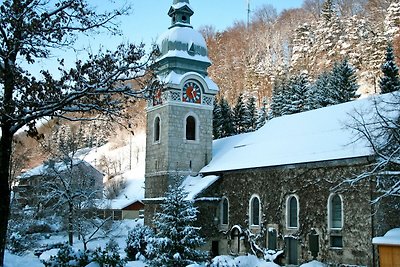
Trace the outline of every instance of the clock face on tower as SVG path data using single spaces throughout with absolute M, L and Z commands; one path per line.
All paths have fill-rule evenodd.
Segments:
M 189 81 L 184 84 L 183 88 L 182 97 L 182 101 L 184 102 L 201 104 L 201 89 L 199 85 L 195 82 L 193 81 Z

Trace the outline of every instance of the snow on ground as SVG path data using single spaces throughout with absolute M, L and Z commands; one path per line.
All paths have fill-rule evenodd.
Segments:
M 6 250 L 5 257 L 5 263 L 4 267 L 42 267 L 44 266 L 37 257 L 32 254 L 30 254 L 23 256 L 19 256 L 11 254 Z
M 301 267 L 326 267 L 326 265 L 318 261 L 315 260 L 301 265 L 299 266 Z

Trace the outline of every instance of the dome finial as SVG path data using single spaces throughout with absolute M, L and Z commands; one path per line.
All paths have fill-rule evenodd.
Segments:
M 173 4 L 184 3 L 185 3 L 189 4 L 189 0 L 174 0 L 173 3 Z
M 191 24 L 190 23 L 190 18 L 194 13 L 191 7 L 190 8 L 189 0 L 174 0 L 172 5 L 168 13 L 172 20 L 171 27 L 188 27 L 192 28 Z

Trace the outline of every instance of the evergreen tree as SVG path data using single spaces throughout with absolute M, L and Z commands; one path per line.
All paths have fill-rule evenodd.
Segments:
M 246 115 L 244 119 L 245 127 L 245 131 L 248 132 L 254 131 L 256 128 L 257 115 L 256 112 L 256 100 L 254 96 L 250 96 L 246 103 L 246 109 L 247 111 L 245 115 Z
M 258 112 L 258 114 L 256 124 L 256 130 L 260 129 L 266 122 L 267 120 L 267 100 L 268 99 L 264 98 L 261 106 Z
M 226 99 L 223 97 L 221 97 L 219 105 L 220 106 L 221 116 L 221 123 L 218 130 L 220 138 L 230 136 L 234 134 L 233 120 L 232 115 L 232 111 L 230 106 Z
M 279 81 L 275 82 L 272 93 L 271 103 L 270 107 L 269 116 L 267 117 L 273 118 L 278 117 L 284 115 L 284 107 L 286 102 L 285 99 L 286 96 L 284 92 L 285 84 L 288 83 L 284 80 Z
M 236 134 L 238 134 L 246 132 L 246 124 L 245 120 L 248 115 L 246 114 L 248 113 L 247 108 L 244 101 L 243 100 L 243 95 L 240 93 L 237 99 L 236 105 L 234 106 L 233 111 L 233 116 L 234 130 Z
M 331 74 L 330 85 L 331 83 L 330 89 L 330 93 L 332 93 L 332 100 L 336 103 L 342 103 L 350 101 L 356 97 L 356 92 L 358 88 L 357 79 L 354 68 L 349 64 L 347 59 L 345 59 L 339 63 L 335 63 Z
M 334 100 L 331 98 L 333 97 L 331 91 L 331 73 L 327 72 L 324 72 L 318 76 L 316 80 L 310 87 L 308 91 L 307 102 L 307 109 L 309 110 L 316 109 L 324 107 L 335 104 Z
M 199 228 L 193 225 L 197 219 L 198 210 L 191 201 L 187 200 L 188 193 L 184 191 L 183 187 L 176 184 L 170 187 L 166 194 L 164 202 L 160 206 L 162 212 L 155 214 L 155 225 L 158 230 L 158 232 L 152 240 L 149 250 L 154 257 L 151 261 L 151 266 L 162 266 L 185 267 L 189 265 L 205 259 L 206 253 L 197 249 L 200 246 L 204 244 L 204 239 L 199 234 Z
M 221 108 L 218 102 L 216 101 L 215 100 L 213 111 L 213 139 L 216 139 L 221 138 L 221 133 L 220 131 L 222 123 L 222 119 Z
M 286 104 L 284 110 L 288 110 L 284 113 L 289 114 L 293 114 L 301 112 L 306 110 L 306 106 L 307 102 L 306 103 L 307 92 L 309 88 L 308 76 L 304 73 L 297 75 L 293 75 L 290 79 L 288 85 L 288 89 L 287 99 L 291 99 Z
M 326 22 L 330 22 L 335 15 L 334 10 L 334 5 L 332 0 L 326 0 L 322 7 L 321 14 L 321 15 Z
M 381 77 L 379 83 L 381 91 L 381 93 L 387 93 L 399 90 L 400 88 L 399 69 L 395 61 L 394 53 L 392 44 L 389 44 L 387 48 L 386 55 L 386 61 L 381 67 L 381 69 L 383 73 L 383 77 Z

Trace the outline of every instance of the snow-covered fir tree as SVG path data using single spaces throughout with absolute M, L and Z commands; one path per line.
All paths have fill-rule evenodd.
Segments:
M 204 244 L 204 240 L 199 234 L 199 228 L 194 226 L 197 219 L 198 209 L 194 207 L 193 202 L 187 199 L 188 194 L 180 184 L 176 183 L 170 186 L 165 196 L 165 199 L 161 205 L 161 211 L 155 215 L 154 223 L 158 231 L 156 235 L 152 240 L 148 249 L 153 258 L 150 263 L 154 267 L 158 266 L 185 267 L 190 264 L 203 261 L 207 254 L 197 248 Z
M 382 93 L 387 93 L 399 90 L 400 88 L 399 69 L 395 61 L 394 53 L 392 44 L 389 44 L 387 48 L 386 55 L 386 59 L 385 63 L 381 66 L 381 68 L 383 75 L 380 79 L 379 84 L 381 92 Z
M 238 134 L 246 132 L 245 121 L 247 114 L 247 108 L 245 103 L 243 99 L 243 94 L 240 93 L 237 99 L 236 104 L 233 109 L 233 114 L 234 130 L 236 134 Z
M 217 134 L 218 138 L 221 138 L 233 135 L 234 133 L 233 120 L 232 115 L 232 111 L 230 106 L 226 99 L 222 96 L 220 99 L 219 103 L 220 113 L 220 122 L 215 130 Z
M 245 131 L 248 132 L 254 131 L 256 128 L 257 115 L 256 104 L 256 99 L 254 96 L 250 96 L 247 100 L 246 105 L 246 109 L 247 111 L 245 115 L 244 120 Z
M 267 120 L 267 108 L 268 102 L 267 98 L 264 98 L 261 105 L 260 109 L 258 111 L 256 123 L 256 130 L 260 129 L 265 123 Z
M 296 75 L 294 75 L 290 78 L 288 86 L 288 97 L 291 99 L 285 105 L 284 111 L 286 110 L 285 114 L 293 114 L 301 112 L 306 110 L 306 104 L 307 92 L 309 88 L 309 83 L 307 74 L 303 73 Z
M 278 117 L 284 115 L 283 112 L 284 104 L 285 106 L 284 99 L 285 95 L 284 94 L 284 90 L 286 82 L 287 81 L 282 80 L 280 81 L 275 82 L 273 89 L 271 100 L 270 108 L 268 117 L 273 118 Z
M 215 100 L 213 111 L 213 139 L 216 139 L 221 138 L 220 127 L 221 129 L 222 121 L 222 117 L 220 104 L 216 101 Z
M 332 88 L 330 83 L 331 77 L 331 73 L 327 72 L 324 72 L 318 76 L 314 83 L 311 84 L 309 89 L 308 92 L 307 102 L 308 110 L 316 109 L 319 108 L 324 107 L 335 104 L 331 90 Z
M 356 96 L 356 92 L 358 88 L 357 79 L 354 68 L 349 64 L 347 59 L 345 59 L 340 62 L 335 64 L 332 71 L 331 75 L 330 84 L 331 86 L 330 91 L 333 95 L 332 98 L 335 104 L 347 102 L 353 100 Z

